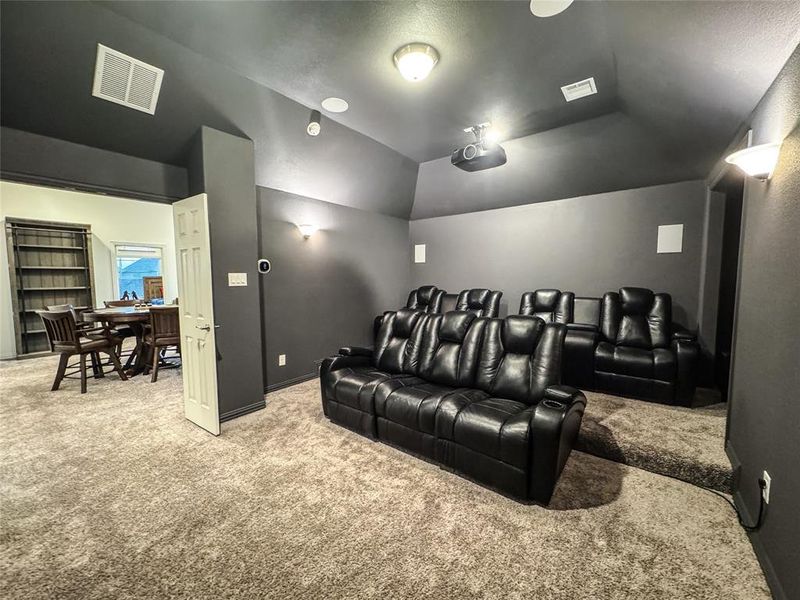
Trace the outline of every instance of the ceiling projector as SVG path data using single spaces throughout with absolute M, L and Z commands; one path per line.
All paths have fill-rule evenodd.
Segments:
M 462 148 L 455 150 L 451 156 L 451 163 L 460 169 L 471 172 L 483 170 L 503 165 L 508 161 L 504 150 L 501 146 L 486 139 L 486 131 L 492 124 L 487 122 L 463 129 L 465 132 L 474 134 L 476 141 Z

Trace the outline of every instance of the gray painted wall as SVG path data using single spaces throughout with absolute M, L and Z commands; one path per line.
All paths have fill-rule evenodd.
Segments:
M 170 202 L 187 196 L 187 173 L 185 168 L 152 161 L 8 128 L 3 126 L 0 135 L 0 176 L 5 179 L 58 187 L 68 187 L 92 192 L 107 193 L 125 197 L 164 202 Z
M 212 278 L 217 351 L 218 355 L 217 372 L 220 420 L 224 420 L 264 406 L 261 352 L 262 348 L 260 298 L 257 273 L 258 233 L 252 141 L 204 127 L 198 133 L 191 155 L 192 195 L 204 191 L 208 196 L 208 212 L 211 248 Z M 228 272 L 247 272 L 248 282 L 247 287 L 228 287 Z
M 597 296 L 625 285 L 646 287 L 672 293 L 674 318 L 692 329 L 698 325 L 707 190 L 703 181 L 692 181 L 461 215 L 410 221 L 412 244 L 427 244 L 427 263 L 412 265 L 412 286 L 434 284 L 452 293 L 468 287 L 486 287 L 504 291 L 502 310 L 514 314 L 518 311 L 521 294 L 525 291 L 549 287 L 572 291 L 582 296 Z M 684 223 L 684 251 L 679 254 L 656 254 L 658 225 Z
M 745 185 L 740 261 L 729 414 L 728 450 L 742 465 L 735 493 L 738 504 L 754 519 L 759 505 L 759 492 L 756 480 L 766 468 L 772 479 L 771 498 L 762 529 L 752 539 L 776 598 L 800 598 L 800 518 L 797 511 L 800 494 L 800 403 L 797 398 L 800 387 L 800 320 L 798 262 L 800 255 L 800 48 L 790 60 L 750 119 L 756 144 L 783 140 L 779 164 L 768 184 L 748 179 Z
M 312 139 L 306 132 L 310 109 L 107 9 L 90 2 L 19 3 L 3 4 L 2 42 L 2 125 L 170 164 L 183 165 L 193 137 L 199 127 L 206 126 L 255 141 L 256 183 L 341 204 L 403 217 L 409 216 L 415 190 L 418 165 L 412 160 L 374 140 L 324 117 L 320 136 Z M 90 96 L 98 42 L 166 70 L 155 115 L 149 115 Z M 42 51 L 42 40 L 47 39 L 47 51 Z M 56 90 L 59 102 L 52 102 Z M 321 89 L 319 99 L 326 97 Z
M 404 305 L 410 286 L 409 224 L 406 220 L 258 187 L 258 197 L 261 256 L 271 259 L 272 272 L 261 276 L 266 384 L 271 388 L 315 372 L 315 361 L 331 354 L 344 345 L 372 345 L 372 316 Z M 302 223 L 317 224 L 321 229 L 306 241 L 295 226 Z M 278 367 L 278 354 L 287 354 L 287 366 Z

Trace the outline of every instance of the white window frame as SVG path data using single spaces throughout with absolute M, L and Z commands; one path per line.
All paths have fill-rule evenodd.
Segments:
M 162 279 L 166 280 L 165 267 L 165 254 L 166 244 L 150 242 L 132 242 L 112 241 L 111 265 L 112 273 L 112 287 L 114 295 L 114 300 L 119 299 L 121 294 L 119 287 L 119 275 L 117 267 L 117 248 L 123 246 L 129 246 L 159 249 L 161 262 L 161 275 Z

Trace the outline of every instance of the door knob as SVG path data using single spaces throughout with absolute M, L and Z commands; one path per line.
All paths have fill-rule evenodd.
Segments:
M 210 325 L 204 325 L 202 326 L 196 325 L 196 328 L 205 331 L 210 331 L 211 329 Z

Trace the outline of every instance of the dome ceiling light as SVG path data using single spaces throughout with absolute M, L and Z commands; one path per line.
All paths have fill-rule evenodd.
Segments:
M 328 112 L 335 113 L 342 113 L 348 110 L 349 106 L 348 102 L 343 99 L 335 97 L 329 97 L 322 100 L 321 105 L 324 110 Z
M 530 0 L 530 10 L 534 16 L 545 18 L 554 16 L 564 11 L 572 4 L 573 0 Z
M 430 73 L 439 60 L 439 55 L 436 49 L 428 44 L 422 43 L 412 43 L 403 46 L 396 51 L 394 55 L 394 62 L 403 77 L 408 81 L 417 82 L 426 78 Z

